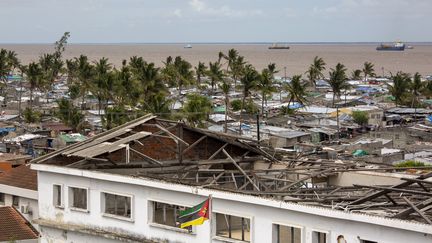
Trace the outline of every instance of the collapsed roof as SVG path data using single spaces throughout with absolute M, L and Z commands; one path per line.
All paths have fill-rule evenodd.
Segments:
M 328 176 L 343 172 L 358 171 L 392 171 L 405 169 L 384 165 L 378 168 L 368 168 L 358 162 L 326 160 L 312 157 L 298 159 L 288 159 L 276 158 L 273 150 L 262 147 L 251 139 L 190 127 L 182 123 L 160 119 L 151 115 L 147 115 L 97 135 L 84 141 L 35 159 L 32 163 L 50 164 L 88 170 L 95 170 L 110 173 L 149 178 L 177 183 L 230 191 L 263 197 L 269 197 L 279 200 L 319 206 L 342 210 L 417 221 L 423 223 L 432 224 L 432 182 L 428 178 L 432 178 L 432 171 L 411 179 L 403 178 L 401 183 L 390 187 L 377 185 L 329 186 L 325 184 Z M 321 182 L 320 187 L 316 186 Z

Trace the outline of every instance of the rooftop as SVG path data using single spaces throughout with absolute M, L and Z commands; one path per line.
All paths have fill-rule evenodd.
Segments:
M 37 231 L 17 210 L 12 207 L 0 207 L 0 242 L 5 241 L 27 240 L 34 239 L 39 239 L 39 234 Z
M 78 143 L 35 159 L 32 163 L 60 166 L 156 180 L 238 193 L 305 205 L 311 205 L 349 212 L 362 213 L 432 224 L 432 184 L 431 180 L 432 172 L 419 170 L 420 174 L 414 177 L 402 176 L 399 184 L 391 186 L 353 184 L 349 186 L 325 185 L 319 182 L 326 182 L 329 177 L 345 172 L 371 171 L 380 172 L 403 172 L 410 168 L 397 168 L 390 165 L 371 165 L 365 162 L 322 159 L 313 155 L 292 159 L 287 158 L 268 147 L 262 146 L 252 139 L 190 127 L 182 123 L 159 119 L 151 115 L 147 115 Z
M 33 170 L 31 170 L 29 165 L 22 165 L 12 169 L 1 174 L 0 175 L 0 184 L 16 187 L 30 190 L 37 191 L 37 172 Z

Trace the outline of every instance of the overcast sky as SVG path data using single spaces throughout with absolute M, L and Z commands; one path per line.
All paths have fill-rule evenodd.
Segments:
M 163 42 L 327 42 L 398 41 L 432 41 L 432 34 L 430 30 L 432 7 L 432 0 L 72 0 L 0 0 L 1 26 L 0 43 L 51 43 L 58 39 L 66 30 L 71 32 L 70 42 L 76 43 Z

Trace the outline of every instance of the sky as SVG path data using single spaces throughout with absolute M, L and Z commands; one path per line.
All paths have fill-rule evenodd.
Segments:
M 432 0 L 72 0 L 0 0 L 1 19 L 0 24 L 2 31 L 0 35 L 0 43 L 53 43 L 66 31 L 71 32 L 70 43 L 159 43 L 234 42 L 376 42 L 401 40 L 409 42 L 420 41 L 432 41 L 432 33 L 430 29 L 432 5 Z

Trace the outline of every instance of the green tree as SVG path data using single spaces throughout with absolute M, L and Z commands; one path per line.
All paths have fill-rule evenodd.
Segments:
M 354 70 L 353 70 L 351 75 L 351 79 L 354 80 L 360 80 L 361 78 L 362 70 L 358 69 Z
M 421 76 L 418 72 L 414 74 L 412 81 L 410 85 L 411 93 L 412 91 L 412 96 L 411 107 L 413 107 L 417 108 L 419 103 L 419 97 L 422 93 L 424 88 L 424 84 L 421 80 Z
M 389 84 L 387 84 L 389 89 L 390 94 L 395 97 L 395 104 L 396 106 L 401 105 L 408 94 L 411 79 L 409 74 L 401 72 L 397 72 L 394 76 L 392 74 L 393 85 Z
M 31 108 L 27 107 L 24 111 L 23 113 L 24 117 L 24 121 L 27 123 L 35 123 L 40 122 L 41 118 L 41 113 L 37 111 L 32 110 Z
M 228 82 L 224 81 L 219 87 L 222 91 L 224 93 L 225 99 L 224 98 L 225 104 L 225 106 L 224 129 L 225 134 L 227 131 L 227 119 L 229 107 L 229 92 L 231 88 L 231 86 Z
M 252 90 L 255 89 L 257 84 L 260 79 L 260 75 L 255 69 L 252 65 L 249 64 L 245 66 L 245 67 L 243 75 L 240 80 L 240 81 L 242 85 L 242 104 L 240 114 L 240 122 L 239 131 L 241 135 L 242 116 L 243 110 L 245 107 L 245 102 L 248 97 L 249 99 Z M 248 102 L 251 103 L 251 101 Z
M 333 70 L 333 67 L 329 73 L 330 80 L 329 78 L 329 85 L 331 86 L 333 93 L 333 98 L 332 103 L 334 107 L 335 103 L 335 99 L 336 97 L 339 99 L 341 95 L 341 90 L 346 89 L 347 89 L 349 85 L 347 82 L 346 70 L 347 70 L 343 64 L 340 63 L 339 62 Z
M 183 108 L 183 111 L 186 115 L 186 117 L 188 121 L 191 125 L 196 126 L 203 127 L 204 125 L 203 121 L 207 120 L 210 113 L 212 109 L 212 105 L 210 101 L 207 97 L 202 96 L 198 94 L 190 94 L 187 96 L 187 100 Z
M 300 75 L 294 75 L 290 83 L 286 84 L 285 89 L 289 94 L 290 98 L 288 104 L 288 109 L 291 103 L 291 102 L 295 101 L 302 105 L 307 105 L 308 101 L 306 97 L 306 93 L 307 83 L 303 83 L 302 80 L 302 76 Z
M 323 59 L 317 56 L 316 56 L 313 61 L 309 68 L 306 72 L 307 76 L 311 83 L 315 88 L 316 84 L 316 81 L 321 78 L 324 78 L 324 76 L 322 72 L 326 69 L 325 66 L 326 64 Z
M 120 106 L 116 105 L 115 106 L 109 107 L 106 108 L 106 112 L 104 116 L 103 115 L 102 123 L 104 127 L 104 128 L 108 130 L 121 125 L 133 119 L 133 118 L 130 113 L 126 110 L 124 106 Z
M 71 101 L 67 99 L 63 98 L 62 98 L 57 101 L 58 106 L 58 110 L 55 114 L 62 122 L 71 127 L 74 131 L 78 131 L 79 126 L 83 124 L 84 120 L 84 116 L 77 107 L 75 107 Z
M 210 62 L 209 65 L 209 70 L 207 75 L 210 79 L 211 83 L 212 91 L 213 94 L 215 86 L 218 84 L 218 83 L 223 81 L 225 77 L 225 75 L 222 70 L 220 62 L 213 62 L 215 63 Z
M 30 85 L 30 111 L 33 107 L 33 94 L 34 90 L 40 88 L 43 84 L 43 73 L 41 68 L 39 64 L 34 62 L 31 62 L 26 70 L 26 76 Z
M 369 117 L 367 112 L 363 111 L 353 111 L 351 115 L 355 123 L 356 123 L 361 126 L 364 126 L 368 124 Z
M 107 58 L 104 57 L 95 62 L 95 76 L 93 80 L 92 91 L 93 94 L 97 97 L 98 101 L 99 116 L 102 109 L 102 103 L 103 101 L 108 99 L 109 92 L 111 83 L 112 83 L 112 77 L 111 72 L 112 66 L 109 62 Z
M 201 81 L 202 77 L 206 76 L 206 75 L 208 71 L 207 72 L 207 67 L 204 62 L 199 62 L 197 66 L 196 65 L 195 70 L 197 82 L 198 85 L 201 85 Z
M 374 64 L 373 64 L 370 62 L 365 62 L 364 64 L 363 71 L 362 69 L 364 76 L 364 80 L 366 81 L 368 77 L 374 77 L 375 75 L 374 70 L 375 72 L 374 68 Z
M 263 69 L 257 83 L 256 82 L 256 87 L 261 93 L 261 114 L 264 114 L 264 104 L 267 104 L 267 96 L 273 94 L 271 93 L 276 92 L 276 89 L 273 82 L 274 80 L 272 72 L 267 68 L 266 68 L 264 69 Z

